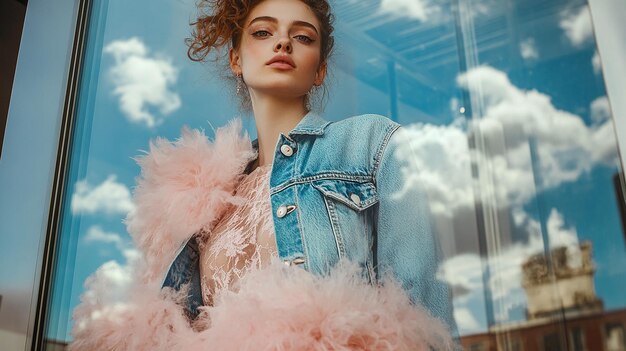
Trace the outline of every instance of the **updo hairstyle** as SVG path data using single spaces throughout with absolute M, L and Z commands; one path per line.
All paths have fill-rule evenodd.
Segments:
M 228 49 L 232 48 L 239 49 L 245 20 L 254 7 L 264 0 L 200 0 L 198 4 L 199 16 L 195 22 L 190 23 L 193 29 L 190 38 L 185 39 L 188 49 L 187 54 L 190 59 L 197 62 L 213 61 L 215 63 L 222 61 L 226 66 L 220 66 L 221 76 L 229 81 L 235 92 L 238 78 L 231 74 L 228 59 Z M 327 63 L 334 47 L 333 26 L 334 19 L 328 0 L 300 0 L 312 10 L 319 22 L 321 46 L 320 51 L 320 64 Z M 242 109 L 251 111 L 250 97 L 245 88 L 239 94 Z M 216 53 L 209 61 L 207 59 L 212 50 Z M 307 94 L 305 102 L 310 109 L 309 95 Z M 326 94 L 325 83 L 324 85 L 324 94 Z

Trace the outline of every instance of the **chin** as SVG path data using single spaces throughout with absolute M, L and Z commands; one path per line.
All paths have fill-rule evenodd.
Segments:
M 307 91 L 306 87 L 302 87 L 298 85 L 290 84 L 273 84 L 270 86 L 266 86 L 262 88 L 257 88 L 257 90 L 261 91 L 265 94 L 277 96 L 288 97 L 292 98 L 299 97 L 306 95 Z

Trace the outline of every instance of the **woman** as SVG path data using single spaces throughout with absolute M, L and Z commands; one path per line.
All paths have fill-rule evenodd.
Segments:
M 212 1 L 212 14 L 198 19 L 189 55 L 200 61 L 212 50 L 229 47 L 228 61 L 244 103 L 253 111 L 259 138 L 251 143 L 237 119 L 217 131 L 212 144 L 201 132 L 186 130 L 174 144 L 160 139 L 139 162 L 143 170 L 133 197 L 138 209 L 127 218 L 128 228 L 143 256 L 134 264 L 134 281 L 124 284 L 125 292 L 112 294 L 109 289 L 114 281 L 101 269 L 88 283 L 88 289 L 75 313 L 76 324 L 72 349 L 124 349 L 311 350 L 450 349 L 452 345 L 443 324 L 455 330 L 446 286 L 436 279 L 437 246 L 428 221 L 428 208 L 422 191 L 404 181 L 402 161 L 404 130 L 384 116 L 362 115 L 331 123 L 309 109 L 310 89 L 323 85 L 329 55 L 333 48 L 332 19 L 327 1 L 312 0 Z

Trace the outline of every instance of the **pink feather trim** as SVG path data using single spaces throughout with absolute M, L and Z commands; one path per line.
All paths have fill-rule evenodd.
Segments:
M 227 125 L 216 130 L 214 142 L 210 142 L 203 132 L 197 130 L 183 129 L 181 138 L 173 142 L 159 138 L 150 143 L 149 153 L 136 159 L 142 169 L 132 196 L 137 209 L 126 218 L 127 229 L 138 247 L 142 252 L 150 270 L 146 272 L 146 278 L 152 279 L 161 276 L 181 244 L 195 233 L 212 225 L 228 203 L 236 203 L 240 199 L 233 194 L 247 164 L 257 156 L 246 131 L 241 137 L 241 119 L 235 118 Z
M 297 267 L 288 267 L 276 260 L 269 266 L 260 270 L 253 270 L 240 280 L 234 291 L 226 291 L 215 298 L 215 306 L 202 307 L 202 313 L 193 326 L 187 323 L 179 306 L 175 302 L 178 295 L 137 290 L 131 294 L 130 302 L 96 309 L 76 309 L 77 322 L 70 350 L 317 350 L 454 350 L 454 345 L 443 323 L 428 314 L 423 308 L 411 304 L 407 295 L 391 276 L 384 277 L 382 286 L 373 286 L 361 279 L 357 265 L 343 260 L 326 276 L 317 276 Z

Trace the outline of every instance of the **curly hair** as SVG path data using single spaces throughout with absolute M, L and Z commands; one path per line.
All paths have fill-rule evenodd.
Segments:
M 193 28 L 191 37 L 184 39 L 188 47 L 187 55 L 192 61 L 201 62 L 206 61 L 208 55 L 213 51 L 219 52 L 220 48 L 229 47 L 239 49 L 244 24 L 245 20 L 252 9 L 264 0 L 200 0 L 198 7 L 200 14 L 195 22 L 190 23 Z M 331 55 L 334 46 L 333 27 L 334 18 L 330 5 L 327 0 L 301 0 L 313 11 L 320 24 L 320 64 L 326 63 Z M 244 108 L 249 109 L 250 103 L 248 94 L 243 94 L 241 103 Z M 213 59 L 218 62 L 226 53 L 222 56 L 218 55 Z M 236 82 L 236 77 L 226 76 L 226 78 Z

